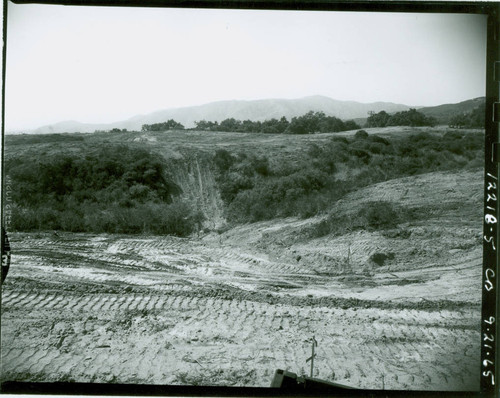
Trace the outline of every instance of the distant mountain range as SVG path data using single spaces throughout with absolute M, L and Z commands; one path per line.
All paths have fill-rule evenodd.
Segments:
M 110 130 L 114 128 L 133 130 L 141 130 L 142 125 L 164 122 L 171 119 L 181 123 L 187 128 L 195 127 L 195 121 L 206 120 L 219 122 L 228 118 L 234 118 L 240 120 L 262 121 L 268 119 L 285 117 L 289 120 L 293 117 L 302 115 L 310 111 L 321 111 L 330 116 L 334 116 L 344 120 L 353 119 L 362 124 L 370 111 L 377 112 L 384 110 L 389 113 L 408 110 L 411 106 L 386 102 L 364 103 L 352 101 L 342 101 L 323 96 L 311 96 L 298 99 L 268 99 L 248 101 L 237 100 L 212 102 L 204 105 L 169 109 L 157 111 L 146 115 L 138 115 L 126 120 L 103 124 L 82 123 L 77 121 L 65 121 L 40 127 L 34 130 L 25 132 L 39 134 L 71 132 L 93 132 L 97 130 Z M 472 110 L 484 101 L 484 97 L 455 104 L 448 104 L 432 107 L 415 107 L 427 115 L 436 117 L 440 123 L 447 123 L 450 116 Z

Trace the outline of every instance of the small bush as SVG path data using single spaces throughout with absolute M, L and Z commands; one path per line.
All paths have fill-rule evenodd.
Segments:
M 376 143 L 371 143 L 368 147 L 368 149 L 371 153 L 376 154 L 380 154 L 387 153 L 387 146 L 383 144 L 374 142 Z
M 349 153 L 355 156 L 356 158 L 360 159 L 366 164 L 368 163 L 371 157 L 370 153 L 367 151 L 362 149 L 354 148 L 350 148 L 349 151 Z
M 387 146 L 390 146 L 391 144 L 388 140 L 384 138 L 377 135 L 371 135 L 367 138 L 372 142 L 379 143 L 383 144 Z
M 234 163 L 236 159 L 226 150 L 222 149 L 218 149 L 220 150 L 217 150 L 214 156 L 214 162 L 219 172 L 223 172 L 229 170 L 229 169 Z
M 375 202 L 370 202 L 365 205 L 359 214 L 360 217 L 366 219 L 367 225 L 370 228 L 376 229 L 389 228 L 396 227 L 399 222 L 400 216 L 397 210 L 395 205 L 390 202 L 380 201 Z
M 458 140 L 462 139 L 465 133 L 463 132 L 458 131 L 454 130 L 450 130 L 452 131 L 448 131 L 443 135 L 443 139 L 448 140 Z
M 355 133 L 354 138 L 357 139 L 365 139 L 369 137 L 369 134 L 364 130 L 359 130 Z
M 332 142 L 340 142 L 348 145 L 349 141 L 346 137 L 342 136 L 334 136 L 329 140 Z
M 376 252 L 370 256 L 369 261 L 373 262 L 379 266 L 383 266 L 386 261 L 394 259 L 395 256 L 393 252 L 385 253 Z

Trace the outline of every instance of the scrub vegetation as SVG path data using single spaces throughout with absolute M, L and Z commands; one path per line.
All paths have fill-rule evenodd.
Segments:
M 281 147 L 266 150 L 264 142 L 258 152 L 238 145 L 214 145 L 208 148 L 193 139 L 190 157 L 174 160 L 162 156 L 164 149 L 172 147 L 174 138 L 157 145 L 131 140 L 120 143 L 118 135 L 110 134 L 23 136 L 8 138 L 5 167 L 12 181 L 12 229 L 20 231 L 39 230 L 58 230 L 78 232 L 139 233 L 166 234 L 185 236 L 202 229 L 204 213 L 186 198 L 173 165 L 184 162 L 189 170 L 195 157 L 200 160 L 202 169 L 210 170 L 215 180 L 215 194 L 221 198 L 223 216 L 229 225 L 293 216 L 304 218 L 327 212 L 334 202 L 348 193 L 366 186 L 391 179 L 436 171 L 481 168 L 483 159 L 483 135 L 480 131 L 450 130 L 443 133 L 429 127 L 428 131 L 416 129 L 410 134 L 368 134 L 364 129 L 349 135 L 329 134 L 315 134 L 291 156 L 282 155 L 290 143 L 288 135 L 278 135 Z M 397 210 L 378 204 L 373 210 L 382 221 L 375 223 L 370 220 L 370 214 L 360 215 L 357 224 L 371 227 L 396 219 Z M 340 221 L 332 218 L 331 227 L 322 226 L 324 232 L 337 230 Z M 142 133 L 126 132 L 122 137 L 136 137 Z M 87 144 L 86 139 L 93 136 L 93 146 Z M 108 141 L 108 137 L 116 137 L 114 142 Z M 269 135 L 255 135 L 256 139 Z M 206 134 L 187 132 L 183 134 Z

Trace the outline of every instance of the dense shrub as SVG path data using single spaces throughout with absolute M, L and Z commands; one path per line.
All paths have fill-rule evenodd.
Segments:
M 220 172 L 224 172 L 228 170 L 234 163 L 236 159 L 226 150 L 222 149 L 218 149 L 215 153 L 213 160 L 218 171 Z
M 353 147 L 351 147 L 349 151 L 351 155 L 352 155 L 364 162 L 366 164 L 368 163 L 371 157 L 370 153 L 367 151 L 359 148 Z
M 340 142 L 345 144 L 349 144 L 349 141 L 346 137 L 342 136 L 334 136 L 330 138 L 331 142 Z
M 391 252 L 387 253 L 375 252 L 377 253 L 373 253 L 370 257 L 369 260 L 373 262 L 379 266 L 383 266 L 387 260 L 391 260 L 395 258 L 395 254 Z
M 218 171 L 218 180 L 222 197 L 226 204 L 228 219 L 237 222 L 247 222 L 293 215 L 307 217 L 327 210 L 333 202 L 346 193 L 365 186 L 393 178 L 438 170 L 448 170 L 464 167 L 477 167 L 482 165 L 483 147 L 483 138 L 481 134 L 469 133 L 461 135 L 458 142 L 455 135 L 447 134 L 443 135 L 421 132 L 387 139 L 376 135 L 358 134 L 358 138 L 334 137 L 319 144 L 310 144 L 299 158 L 294 161 L 279 162 L 272 167 L 266 158 L 240 154 L 236 155 L 218 151 L 215 160 Z M 385 204 L 369 204 L 354 220 L 335 220 L 340 229 L 345 222 L 351 228 L 384 228 L 392 226 L 398 219 L 398 215 Z M 355 180 L 339 181 L 336 177 L 337 170 L 357 169 Z M 262 172 L 255 166 L 260 163 L 265 166 Z
M 381 143 L 375 142 L 371 143 L 370 143 L 367 148 L 369 152 L 370 152 L 373 154 L 380 154 L 389 153 L 387 146 Z
M 316 238 L 331 234 L 336 235 L 340 235 L 361 229 L 378 230 L 390 229 L 395 227 L 404 220 L 401 216 L 401 210 L 394 203 L 383 201 L 374 201 L 366 203 L 364 207 L 356 213 L 352 214 L 343 214 L 339 215 L 335 213 L 330 215 L 319 223 L 311 227 L 308 232 L 310 238 Z
M 227 204 L 231 203 L 239 192 L 253 188 L 254 182 L 252 178 L 241 174 L 236 172 L 230 172 L 228 173 L 224 173 L 224 177 L 220 177 L 218 178 L 220 194 L 223 201 Z
M 357 216 L 366 220 L 366 226 L 373 229 L 390 228 L 397 226 L 400 220 L 400 215 L 393 203 L 382 201 L 368 202 L 361 210 Z
M 368 137 L 369 141 L 373 142 L 374 143 L 379 143 L 387 146 L 391 145 L 389 141 L 389 140 L 374 134 L 373 134 Z M 363 131 L 365 130 L 360 130 Z
M 101 203 L 115 202 L 125 198 L 139 200 L 146 199 L 158 202 L 168 202 L 181 191 L 167 176 L 162 161 L 145 150 L 133 150 L 125 146 L 108 147 L 93 151 L 86 151 L 78 155 L 67 155 L 62 152 L 35 162 L 28 156 L 13 158 L 6 162 L 6 168 L 15 182 L 16 188 L 13 193 L 13 200 L 19 204 L 30 204 L 37 203 L 41 198 L 44 203 L 50 198 L 60 202 L 72 197 L 78 201 L 91 200 Z
M 310 168 L 282 177 L 276 177 L 264 180 L 260 178 L 253 188 L 238 193 L 229 204 L 228 213 L 232 220 L 241 221 L 256 221 L 281 216 L 287 216 L 297 214 L 297 202 L 303 198 L 313 194 L 318 193 L 328 185 L 330 181 L 327 174 L 315 169 Z
M 440 170 L 481 167 L 484 159 L 483 135 L 479 133 L 450 131 L 445 134 L 423 132 L 388 138 L 360 133 L 350 138 L 337 136 L 322 140 L 320 144 L 311 144 L 301 152 L 280 155 L 280 159 L 249 153 L 233 153 L 225 149 L 216 150 L 210 161 L 229 222 L 248 222 L 288 216 L 309 217 L 329 210 L 334 202 L 347 193 L 388 179 Z M 165 160 L 142 149 L 123 146 L 110 146 L 99 149 L 88 149 L 83 144 L 77 152 L 58 152 L 51 148 L 52 155 L 40 156 L 32 150 L 5 161 L 6 171 L 12 179 L 12 198 L 13 204 L 12 227 L 17 230 L 56 229 L 75 231 L 122 233 L 164 233 L 184 236 L 199 228 L 202 216 L 188 205 L 179 201 L 180 190 L 166 170 Z M 333 233 L 360 228 L 389 229 L 399 222 L 399 210 L 383 202 L 371 204 L 354 216 L 331 217 L 310 233 Z
M 5 135 L 4 139 L 7 146 L 14 145 L 22 145 L 44 143 L 55 143 L 80 142 L 84 141 L 83 135 L 78 133 L 55 133 L 53 134 L 35 134 Z
M 136 233 L 141 232 L 164 233 L 182 235 L 190 233 L 199 223 L 200 215 L 184 204 L 180 205 L 171 202 L 181 191 L 167 174 L 162 160 L 142 149 L 133 149 L 123 146 L 101 148 L 97 150 L 83 150 L 79 155 L 58 153 L 38 161 L 27 155 L 7 160 L 6 167 L 13 182 L 12 200 L 15 204 L 12 227 L 17 230 L 56 229 L 71 231 Z
M 323 172 L 330 174 L 334 173 L 336 170 L 336 156 L 332 153 L 334 149 L 333 146 L 326 145 L 321 147 L 317 144 L 313 144 L 308 147 L 307 154 L 310 159 L 308 163 Z
M 445 141 L 450 141 L 459 140 L 463 138 L 465 134 L 463 131 L 451 130 L 452 131 L 448 131 L 443 135 L 443 139 L 447 140 Z

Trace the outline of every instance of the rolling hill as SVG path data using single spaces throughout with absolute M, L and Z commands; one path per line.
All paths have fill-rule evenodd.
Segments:
M 107 124 L 88 124 L 75 121 L 66 121 L 41 127 L 31 132 L 38 134 L 72 132 L 92 132 L 96 130 L 109 130 L 115 128 L 131 130 L 140 130 L 142 125 L 163 122 L 172 118 L 181 123 L 187 128 L 195 126 L 195 121 L 203 120 L 220 121 L 229 118 L 258 121 L 285 116 L 287 119 L 305 114 L 309 111 L 321 111 L 328 115 L 344 119 L 365 118 L 369 111 L 378 112 L 382 110 L 389 112 L 395 112 L 409 109 L 408 105 L 396 104 L 388 102 L 362 103 L 351 101 L 341 101 L 322 96 L 310 96 L 298 99 L 268 99 L 248 101 L 238 100 L 211 102 L 207 104 L 196 106 L 167 109 L 144 115 L 138 115 L 126 120 Z
M 446 124 L 449 122 L 450 118 L 456 115 L 470 112 L 485 102 L 485 97 L 480 97 L 473 99 L 454 104 L 445 104 L 437 106 L 418 108 L 419 112 L 437 119 L 439 124 Z
M 320 111 L 330 116 L 334 116 L 344 120 L 354 119 L 358 124 L 364 125 L 368 112 L 372 111 L 376 113 L 383 110 L 390 113 L 408 110 L 410 106 L 388 102 L 363 103 L 352 101 L 345 101 L 337 100 L 324 96 L 317 95 L 296 99 L 267 99 L 247 101 L 237 100 L 221 101 L 195 106 L 166 109 L 143 115 L 137 115 L 125 120 L 105 124 L 83 123 L 71 120 L 43 126 L 31 131 L 22 131 L 26 133 L 42 134 L 71 132 L 93 132 L 97 130 L 110 130 L 114 128 L 125 129 L 132 131 L 141 130 L 142 125 L 158 123 L 173 119 L 181 123 L 187 128 L 195 127 L 195 122 L 201 120 L 220 121 L 230 118 L 241 120 L 261 121 L 284 116 L 289 120 L 293 117 L 300 116 L 310 111 Z M 473 110 L 485 101 L 485 97 L 481 97 L 454 104 L 446 104 L 430 107 L 414 107 L 427 116 L 435 117 L 440 124 L 447 124 L 452 116 Z

